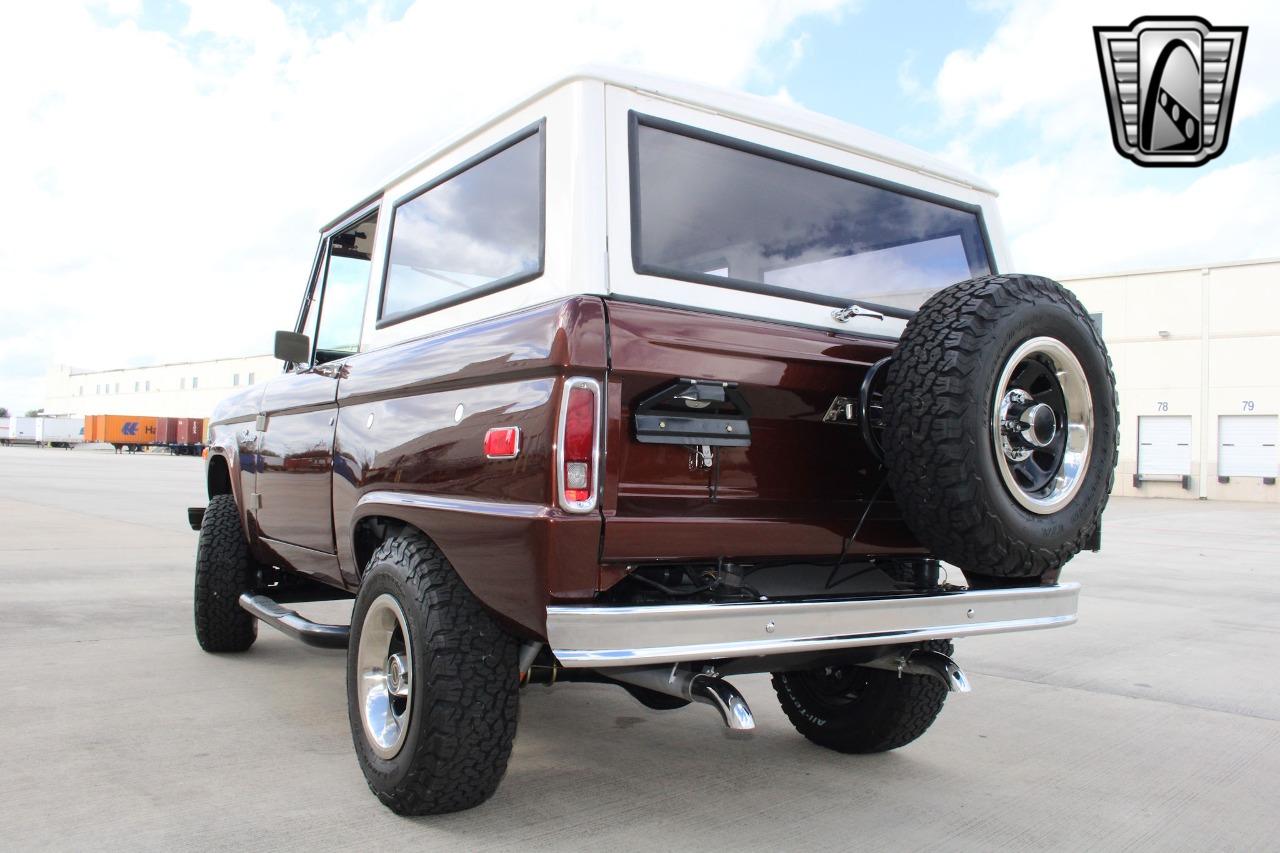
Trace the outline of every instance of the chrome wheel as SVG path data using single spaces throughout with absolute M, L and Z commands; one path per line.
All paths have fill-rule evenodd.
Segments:
M 356 660 L 358 700 L 364 732 L 374 752 L 383 759 L 393 758 L 401 749 L 408 729 L 412 704 L 413 680 L 412 657 L 409 642 L 409 633 L 403 611 L 393 595 L 384 593 L 373 601 L 366 612 L 361 630 Z
M 993 450 L 1006 488 L 1022 507 L 1036 514 L 1051 514 L 1069 503 L 1081 486 L 1087 468 L 1094 427 L 1092 396 L 1081 363 L 1066 345 L 1052 337 L 1036 337 L 1021 344 L 1008 359 L 995 388 L 991 422 Z

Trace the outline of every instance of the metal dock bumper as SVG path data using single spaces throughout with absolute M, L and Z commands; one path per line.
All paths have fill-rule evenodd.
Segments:
M 925 595 L 867 599 L 633 606 L 549 605 L 547 627 L 550 646 L 563 666 L 601 668 L 808 652 L 876 645 L 886 645 L 1065 626 L 1076 622 L 1080 584 L 1068 583 L 1055 586 L 948 592 Z

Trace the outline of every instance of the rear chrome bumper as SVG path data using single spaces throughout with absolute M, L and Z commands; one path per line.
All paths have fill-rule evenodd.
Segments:
M 762 656 L 914 642 L 1065 626 L 1075 622 L 1080 584 L 1070 583 L 1045 587 L 967 591 L 874 599 L 631 606 L 549 606 L 547 626 L 549 644 L 563 666 L 600 668 L 711 659 Z

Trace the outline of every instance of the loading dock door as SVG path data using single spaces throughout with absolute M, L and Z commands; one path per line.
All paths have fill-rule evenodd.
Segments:
M 1191 474 L 1191 416 L 1140 416 L 1138 420 L 1139 443 L 1138 460 L 1138 475 L 1144 478 L 1163 478 L 1180 477 Z
M 1218 475 L 1226 476 L 1276 477 L 1280 454 L 1277 449 L 1277 438 L 1280 426 L 1276 415 L 1226 415 L 1219 417 L 1219 436 Z

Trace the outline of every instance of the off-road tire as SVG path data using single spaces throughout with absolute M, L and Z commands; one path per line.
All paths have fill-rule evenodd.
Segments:
M 401 815 L 426 815 L 460 811 L 480 805 L 494 793 L 505 773 L 517 727 L 518 697 L 518 641 L 505 631 L 469 591 L 439 549 L 421 533 L 408 529 L 384 542 L 370 559 L 353 611 L 347 670 L 348 710 L 355 752 L 370 788 L 383 804 Z M 386 760 L 375 754 L 363 729 L 357 689 L 357 653 L 364 616 L 371 603 L 385 592 L 394 596 L 406 619 L 412 656 L 412 703 L 403 743 L 395 756 Z
M 251 590 L 256 577 L 256 566 L 250 555 L 234 497 L 230 495 L 217 495 L 212 497 L 205 511 L 200 528 L 194 587 L 194 620 L 197 640 L 205 652 L 243 652 L 250 648 L 257 636 L 257 619 L 238 605 L 241 593 Z
M 892 671 L 852 666 L 848 671 L 857 698 L 841 703 L 829 701 L 813 688 L 818 671 L 773 673 L 772 683 L 784 713 L 799 732 L 815 744 L 838 752 L 856 754 L 879 753 L 902 747 L 920 737 L 932 724 L 940 712 L 947 696 L 947 687 L 934 678 L 920 675 L 899 675 Z M 950 655 L 953 647 L 951 641 L 929 641 L 927 648 Z
M 1076 297 L 1058 283 L 1043 277 L 1014 274 L 982 277 L 950 286 L 928 299 L 906 327 L 888 370 L 885 384 L 883 444 L 887 481 L 909 527 L 937 558 L 958 566 L 975 588 L 1055 581 L 1063 565 L 1095 538 L 1113 481 L 1118 447 L 1116 390 L 1111 362 L 1097 329 Z M 1036 336 L 1051 336 L 1067 346 L 1079 361 L 1089 385 L 1095 421 L 1090 453 L 1079 489 L 1063 507 L 1049 514 L 1034 514 L 1018 504 L 1002 480 L 991 435 L 992 405 L 1001 369 L 1018 345 Z

